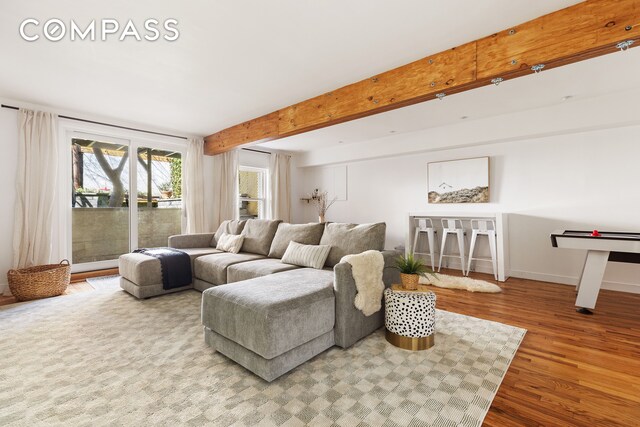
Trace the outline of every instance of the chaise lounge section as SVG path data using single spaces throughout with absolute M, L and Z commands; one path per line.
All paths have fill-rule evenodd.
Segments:
M 268 381 L 273 380 L 291 369 L 334 345 L 335 303 L 333 288 L 333 275 L 331 271 L 303 268 L 209 289 L 203 293 L 202 314 L 206 342 L 215 349 Z

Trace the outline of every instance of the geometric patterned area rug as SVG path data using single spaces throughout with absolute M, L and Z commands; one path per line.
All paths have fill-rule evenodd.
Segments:
M 66 296 L 0 307 L 0 426 L 72 425 L 77 426 L 125 425 L 304 426 L 480 426 L 526 330 L 444 311 L 437 311 L 435 346 L 428 350 L 417 352 L 402 350 L 388 344 L 381 329 L 347 350 L 334 347 L 271 383 L 266 382 L 208 347 L 204 342 L 200 318 L 201 293 L 186 291 L 140 301 L 117 289 L 77 293 Z

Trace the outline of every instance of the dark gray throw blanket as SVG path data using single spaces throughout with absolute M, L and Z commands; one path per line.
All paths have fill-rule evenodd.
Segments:
M 163 289 L 167 290 L 182 287 L 191 284 L 192 280 L 192 273 L 190 256 L 185 252 L 172 248 L 164 247 L 166 248 L 142 248 L 132 251 L 135 253 L 141 253 L 156 258 L 160 261 L 163 285 Z

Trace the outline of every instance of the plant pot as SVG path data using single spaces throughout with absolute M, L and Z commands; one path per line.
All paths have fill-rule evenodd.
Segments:
M 318 222 L 321 223 L 325 223 L 325 216 L 323 215 L 319 215 Z
M 170 189 L 169 191 L 161 191 L 161 195 L 163 199 L 168 199 L 172 197 L 173 193 Z
M 419 281 L 419 275 L 415 274 L 408 274 L 400 273 L 401 282 L 404 289 L 407 290 L 417 290 Z

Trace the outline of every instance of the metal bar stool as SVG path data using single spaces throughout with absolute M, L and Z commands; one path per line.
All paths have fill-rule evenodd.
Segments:
M 497 267 L 496 242 L 496 226 L 494 220 L 486 219 L 474 219 L 470 221 L 471 223 L 472 235 L 468 259 L 467 276 L 471 268 L 471 264 L 472 260 L 481 261 L 491 261 L 495 280 L 498 280 Z M 491 258 L 474 258 L 473 255 L 478 235 L 479 236 L 487 236 L 490 250 Z
M 435 250 L 437 246 L 435 241 L 435 237 L 437 233 L 430 218 L 421 218 L 417 220 L 412 250 L 413 255 L 429 255 L 431 260 L 431 265 L 432 271 L 435 267 Z M 428 252 L 417 252 L 417 246 L 419 242 L 419 237 L 424 234 L 426 234 L 428 243 Z
M 464 275 L 466 275 L 465 268 L 465 240 L 466 233 L 463 227 L 462 220 L 454 218 L 442 218 L 441 221 L 443 230 L 442 231 L 442 241 L 439 260 L 438 272 L 440 271 L 443 257 L 459 257 L 461 261 L 461 269 Z M 447 238 L 451 234 L 457 236 L 458 245 L 459 251 L 459 255 L 449 254 L 445 254 L 445 249 Z

